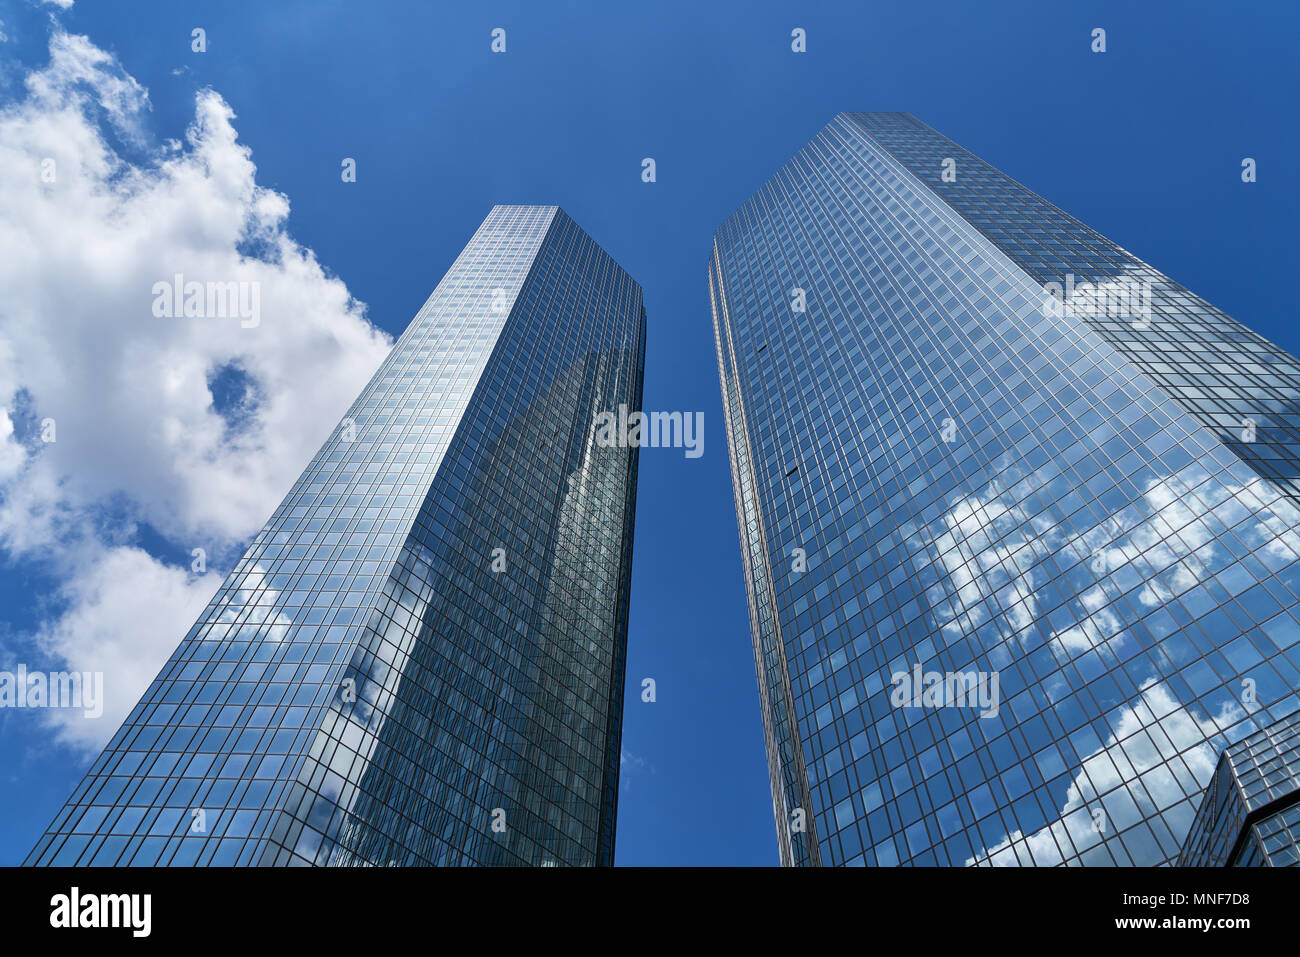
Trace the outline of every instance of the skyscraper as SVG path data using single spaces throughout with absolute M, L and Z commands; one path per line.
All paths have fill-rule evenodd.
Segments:
M 1300 511 L 1298 507 L 1300 362 L 906 113 L 839 114 L 716 231 L 708 278 L 781 860 L 788 864 L 1160 864 L 1176 859 L 1222 748 L 1297 709 L 1300 678 Z
M 1178 861 L 1180 866 L 1300 866 L 1300 712 L 1296 712 L 1225 748 L 1201 803 Z
M 74 792 L 29 856 L 27 864 L 165 865 L 612 864 L 637 459 L 636 448 L 597 446 L 592 423 L 600 412 L 640 406 L 645 334 L 641 288 L 558 207 L 498 206 L 488 216 Z

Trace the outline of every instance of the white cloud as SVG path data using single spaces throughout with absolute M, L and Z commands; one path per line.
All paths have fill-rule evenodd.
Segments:
M 84 574 L 70 577 L 66 597 L 70 602 L 69 610 L 43 627 L 37 638 L 42 650 L 64 659 L 74 671 L 104 673 L 103 714 L 91 719 L 76 709 L 46 712 L 59 740 L 76 747 L 101 748 L 138 700 L 157 671 L 210 598 L 220 578 L 214 574 L 198 578 L 181 569 L 165 566 L 137 547 L 115 547 L 88 555 Z
M 112 55 L 93 45 L 87 37 L 57 32 L 51 38 L 51 61 L 45 69 L 31 73 L 26 78 L 28 101 L 8 113 L 63 119 L 62 112 L 68 108 L 84 107 L 92 96 L 118 129 L 140 136 L 138 124 L 142 112 L 150 108 L 147 92 L 137 81 L 123 70 Z M 88 125 L 78 133 L 95 135 L 100 131 Z
M 1256 479 L 1244 485 L 1211 479 L 1202 467 L 1193 463 L 1178 474 L 1147 482 L 1138 501 L 1107 515 L 1089 529 L 1069 535 L 1046 514 L 1031 518 L 1017 503 L 1017 490 L 991 483 L 980 492 L 954 498 L 932 532 L 929 546 L 943 575 L 926 593 L 945 633 L 969 634 L 992 618 L 1002 636 L 1020 635 L 1033 623 L 1063 661 L 1107 646 L 1112 654 L 1129 637 L 1117 601 L 1132 588 L 1143 608 L 1159 608 L 1200 583 L 1210 571 L 1206 563 L 1227 564 L 1211 522 L 1227 527 L 1276 565 L 1295 562 L 1300 554 L 1299 513 L 1272 484 Z M 1030 861 L 1044 866 L 1074 859 L 1107 836 L 1094 828 L 1095 814 L 1105 811 L 1112 834 L 1143 816 L 1166 810 L 1184 799 L 1184 789 L 1167 766 L 1177 755 L 1199 788 L 1211 775 L 1224 734 L 1248 716 L 1242 707 L 1229 700 L 1217 715 L 1196 718 L 1153 673 L 1141 679 L 1141 696 L 1123 709 L 1115 734 L 1081 763 L 1056 820 L 1028 835 L 1016 830 L 966 862 L 1007 866 Z M 1090 571 L 1097 580 L 1056 611 L 1059 628 L 1041 615 L 1035 562 L 1050 554 L 1060 569 Z M 1064 669 L 1044 678 L 1043 688 L 1051 700 L 1058 700 L 1074 693 Z M 1028 488 L 1046 488 L 1050 475 L 1036 474 L 1025 483 Z M 1242 576 L 1242 589 L 1254 579 Z
M 217 584 L 212 574 L 197 581 L 129 546 L 136 523 L 145 523 L 186 553 L 198 546 L 219 557 L 257 531 L 387 352 L 391 341 L 366 320 L 363 306 L 287 233 L 288 199 L 257 185 L 250 149 L 238 143 L 232 108 L 211 89 L 200 92 L 184 143 L 153 144 L 142 121 L 149 111 L 148 93 L 115 60 L 84 37 L 53 33 L 48 66 L 26 77 L 27 96 L 0 112 L 0 547 L 14 559 L 47 561 L 65 580 L 66 612 L 40 629 L 44 643 L 81 668 L 102 659 L 110 687 L 141 689 L 192 621 L 202 596 Z M 245 329 L 238 318 L 160 318 L 153 315 L 153 286 L 179 273 L 197 282 L 256 282 L 260 291 L 260 324 Z M 236 422 L 216 408 L 208 380 L 223 369 L 241 369 L 247 399 Z M 102 743 L 117 725 L 106 715 L 102 733 L 67 732 L 87 744 Z M 34 424 L 48 417 L 56 424 L 56 442 L 41 443 Z M 121 701 L 117 719 L 135 702 Z
M 19 471 L 26 458 L 26 453 L 24 448 L 13 440 L 14 426 L 7 410 L 0 409 L 0 482 L 8 479 Z
M 653 776 L 657 773 L 655 766 L 646 758 L 623 749 L 620 753 L 620 787 L 625 790 L 632 786 L 632 779 L 639 776 L 648 775 Z
M 1036 528 L 1022 509 L 1006 500 L 1010 497 L 995 481 L 983 493 L 963 496 L 951 502 L 942 519 L 944 530 L 930 542 L 930 549 L 945 573 L 942 581 L 929 589 L 927 596 L 945 634 L 954 635 L 976 631 L 988 617 L 987 605 L 1001 611 L 1006 624 L 1017 631 L 1030 625 L 1038 615 L 1033 565 L 1048 549 L 1043 530 Z
M 1092 847 L 1140 818 L 1171 807 L 1187 797 L 1166 764 L 1179 755 L 1199 788 L 1206 786 L 1217 762 L 1218 750 L 1212 743 L 1222 732 L 1247 716 L 1242 708 L 1229 700 L 1215 718 L 1200 719 L 1182 706 L 1166 687 L 1152 678 L 1143 686 L 1140 697 L 1123 710 L 1115 732 L 1102 747 L 1084 759 L 1069 788 L 1057 820 L 1026 837 L 1019 829 L 1001 841 L 964 862 L 968 865 L 1018 866 L 1017 851 L 1036 866 L 1051 866 Z M 1146 797 L 1134 803 L 1126 786 L 1141 781 Z M 1140 865 L 1159 862 L 1137 861 Z
M 65 10 L 71 8 L 74 4 L 74 0 L 43 0 L 43 2 Z

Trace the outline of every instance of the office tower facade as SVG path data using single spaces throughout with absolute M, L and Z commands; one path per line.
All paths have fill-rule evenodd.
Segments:
M 1179 866 L 1300 866 L 1300 710 L 1234 743 L 1223 752 L 1198 811 L 1178 862 Z
M 604 865 L 613 860 L 637 449 L 597 446 L 592 422 L 600 412 L 641 405 L 645 327 L 641 288 L 557 207 L 497 206 L 488 216 L 34 848 L 27 864 L 164 865 Z
M 1297 360 L 907 114 L 840 114 L 716 231 L 708 276 L 781 860 L 788 864 L 1155 865 L 1175 861 L 1222 747 L 1295 710 L 1300 679 L 1300 511 L 1293 481 L 1299 466 L 1293 410 L 1300 388 Z

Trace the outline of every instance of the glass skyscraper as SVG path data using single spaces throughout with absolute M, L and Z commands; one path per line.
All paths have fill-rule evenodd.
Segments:
M 709 274 L 716 343 L 781 859 L 785 864 L 1114 865 L 1174 863 L 1223 748 L 1294 711 L 1300 703 L 1300 421 L 1300 362 L 906 113 L 840 114 L 716 230 Z
M 1178 862 L 1182 866 L 1300 866 L 1300 710 L 1242 739 L 1225 750 L 1207 789 Z
M 556 206 L 497 206 L 488 216 L 74 792 L 26 861 L 43 865 L 608 865 L 613 859 L 637 458 L 636 447 L 601 447 L 593 440 L 595 417 L 620 407 L 641 408 L 645 328 L 641 287 Z

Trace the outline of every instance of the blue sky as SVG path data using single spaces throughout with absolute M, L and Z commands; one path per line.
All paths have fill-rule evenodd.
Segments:
M 398 335 L 493 203 L 558 203 L 643 285 L 649 320 L 645 407 L 705 412 L 704 457 L 688 460 L 676 449 L 641 453 L 617 863 L 775 865 L 775 839 L 720 404 L 705 270 L 713 229 L 838 110 L 907 110 L 1284 347 L 1300 352 L 1293 312 L 1295 101 L 1300 70 L 1292 47 L 1299 16 L 1293 4 L 1145 3 L 840 3 L 470 4 L 282 2 L 59 4 L 0 0 L 0 111 L 57 112 L 54 98 L 34 103 L 24 78 L 50 64 L 52 35 L 80 35 L 117 61 L 86 116 L 124 164 L 103 181 L 156 167 L 196 117 L 196 93 L 211 88 L 236 115 L 228 122 L 251 153 L 256 185 L 287 197 L 290 211 L 274 228 L 314 254 L 325 275 L 308 277 L 301 301 L 346 327 L 342 350 L 302 351 L 290 340 L 268 343 L 267 383 L 306 370 L 348 399 L 383 344 L 368 338 L 358 309 L 331 298 L 342 282 L 378 328 Z M 40 492 L 78 516 L 78 534 L 126 573 L 68 588 L 68 570 L 85 567 L 22 509 L 24 472 L 0 476 L 0 667 L 50 668 L 84 631 L 110 632 L 123 614 L 94 590 L 158 575 L 147 617 L 181 615 L 219 583 L 185 580 L 193 529 L 206 528 L 219 574 L 309 457 L 288 432 L 261 453 L 281 460 L 262 472 L 240 464 L 205 497 L 179 482 L 152 488 L 107 448 L 84 442 L 78 467 L 118 477 L 58 499 L 69 482 L 48 475 Z M 0 714 L 0 863 L 19 862 L 91 759 L 85 739 L 30 712 Z M 0 272 L 0 347 L 20 305 L 57 331 L 59 302 L 111 338 L 114 307 L 82 301 L 112 287 L 112 249 L 79 269 L 75 248 L 86 236 L 35 227 L 17 204 L 0 203 L 0 249 L 38 250 L 22 274 Z M 42 380 L 20 354 L 8 380 L 0 348 L 0 400 L 30 451 L 30 429 L 58 385 L 59 349 L 51 347 Z M 147 91 L 149 106 L 115 125 L 112 106 L 128 75 Z M 296 408 L 270 386 L 248 398 L 250 415 Z M 159 197 L 151 215 L 184 214 L 192 194 L 179 188 Z M 236 176 L 214 159 L 191 168 L 226 189 Z M 218 234 L 220 216 L 198 213 L 186 241 Z M 207 372 L 229 421 L 229 366 Z M 327 397 L 295 412 L 334 421 Z M 102 418 L 95 427 L 125 434 L 139 423 Z M 507 29 L 507 53 L 489 52 L 492 28 Z M 1258 183 L 1240 182 L 1244 156 L 1258 160 Z M 1107 53 L 1089 51 L 1092 28 L 1107 29 Z M 790 52 L 792 28 L 807 30 L 807 54 Z M 357 159 L 357 183 L 340 182 L 342 158 Z M 641 678 L 657 680 L 657 702 L 640 702 Z M 206 29 L 207 53 L 190 52 L 192 28 Z M 641 182 L 642 158 L 656 159 L 657 183 Z M 47 82 L 79 83 L 76 73 L 46 71 Z M 27 122 L 15 148 L 43 141 Z M 109 400 L 105 417 L 137 406 Z M 178 341 L 164 359 L 183 361 Z

